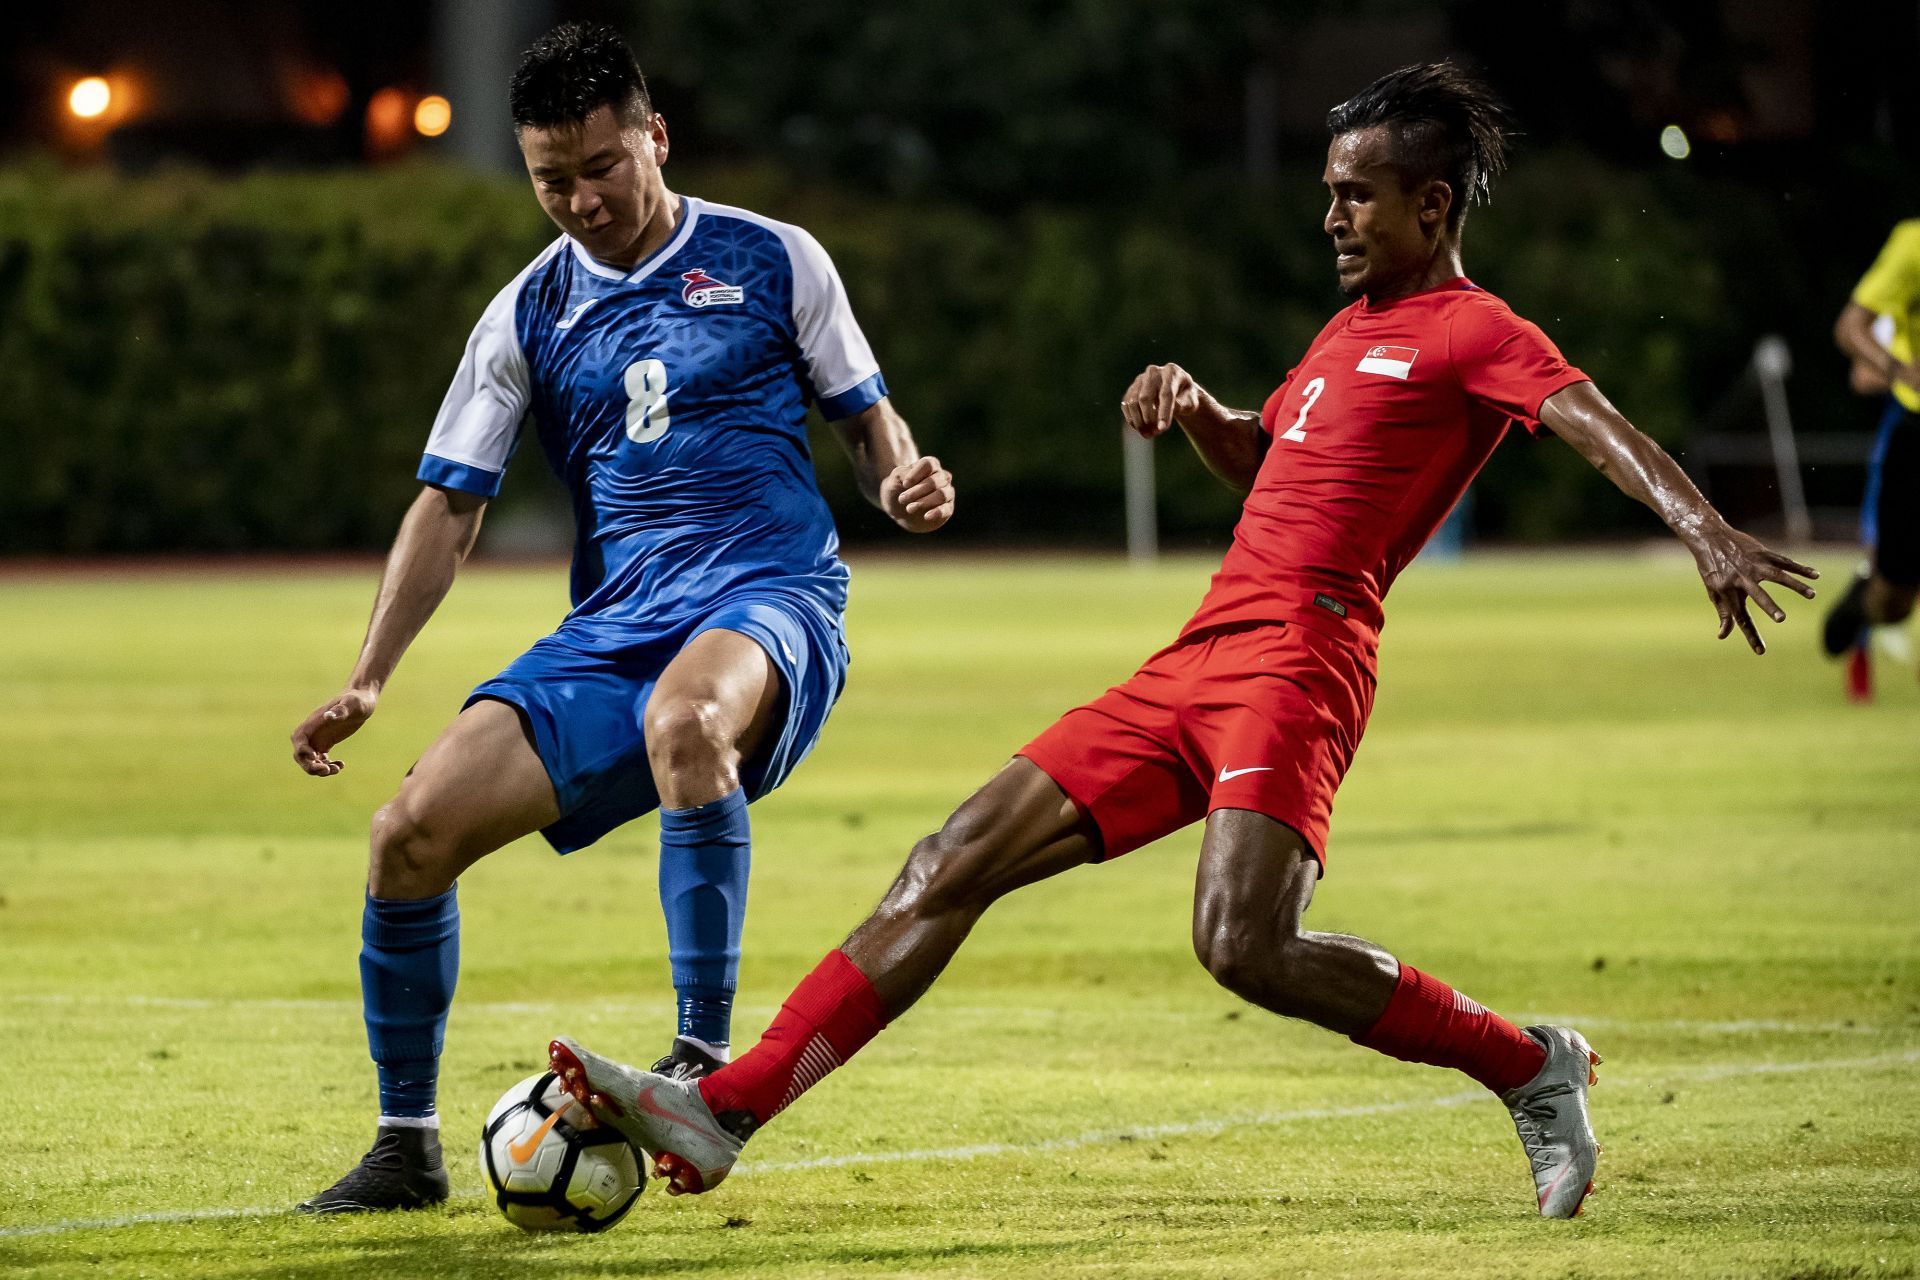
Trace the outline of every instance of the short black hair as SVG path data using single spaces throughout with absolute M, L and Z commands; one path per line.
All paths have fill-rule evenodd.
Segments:
M 547 127 L 584 122 L 596 109 L 610 106 L 625 124 L 643 125 L 653 113 L 645 81 L 629 46 L 617 30 L 608 24 L 567 22 L 539 37 L 524 53 L 510 83 L 509 106 L 516 127 Z
M 1383 124 L 1390 129 L 1392 160 L 1407 187 L 1435 177 L 1447 182 L 1455 194 L 1448 215 L 1449 229 L 1458 229 L 1470 204 L 1489 200 L 1493 178 L 1506 167 L 1510 123 L 1504 106 L 1486 84 L 1447 60 L 1401 68 L 1384 76 L 1328 114 L 1328 126 L 1334 137 Z

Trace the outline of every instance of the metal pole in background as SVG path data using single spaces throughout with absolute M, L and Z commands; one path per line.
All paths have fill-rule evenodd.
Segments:
M 435 0 L 433 50 L 437 73 L 452 107 L 451 123 L 443 142 L 446 151 L 461 163 L 481 171 L 512 174 L 522 173 L 522 163 L 514 137 L 508 103 L 509 80 L 523 50 L 553 23 L 552 0 Z
M 1786 537 L 1789 541 L 1803 543 L 1812 540 L 1812 523 L 1806 501 L 1797 448 L 1791 423 L 1785 384 L 1792 367 L 1790 349 L 1784 337 L 1769 334 L 1758 339 L 1751 363 L 1761 392 L 1780 493 Z
M 1123 460 L 1127 549 L 1130 562 L 1147 563 L 1156 559 L 1158 551 L 1155 470 L 1155 442 L 1142 437 L 1130 429 L 1122 427 Z

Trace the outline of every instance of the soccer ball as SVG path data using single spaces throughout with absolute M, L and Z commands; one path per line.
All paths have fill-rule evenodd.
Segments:
M 479 1151 L 482 1172 L 504 1217 L 525 1231 L 600 1232 L 616 1224 L 629 1212 L 646 1185 L 638 1153 L 618 1131 L 598 1125 L 586 1108 L 564 1091 L 551 1071 L 522 1081 L 503 1094 L 484 1122 Z

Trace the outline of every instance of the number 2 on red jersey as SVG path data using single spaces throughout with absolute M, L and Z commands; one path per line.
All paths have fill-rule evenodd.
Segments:
M 1291 441 L 1304 441 L 1306 437 L 1304 428 L 1308 414 L 1325 389 L 1325 377 L 1315 377 L 1302 388 L 1304 401 L 1294 422 L 1279 438 Z

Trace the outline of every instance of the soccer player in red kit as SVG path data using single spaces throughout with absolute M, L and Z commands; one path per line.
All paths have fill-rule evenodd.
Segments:
M 1332 797 L 1358 745 L 1373 700 L 1382 597 L 1451 508 L 1511 424 L 1553 432 L 1663 519 L 1693 554 L 1726 636 L 1737 626 L 1756 654 L 1765 650 L 1747 610 L 1749 599 L 1777 623 L 1784 616 L 1761 583 L 1774 582 L 1810 598 L 1813 572 L 1728 526 L 1660 448 L 1631 426 L 1538 329 L 1464 277 L 1460 246 L 1465 212 L 1504 164 L 1503 114 L 1484 86 L 1444 62 L 1391 73 L 1333 112 L 1325 178 L 1339 287 L 1355 301 L 1329 322 L 1260 413 L 1224 408 L 1177 365 L 1149 367 L 1129 387 L 1121 406 L 1131 428 L 1153 437 L 1178 424 L 1218 477 L 1249 494 L 1231 548 L 1196 616 L 1134 676 L 1046 730 L 916 848 L 877 911 L 801 983 L 753 1050 L 695 1083 L 624 1067 L 563 1038 L 551 1044 L 552 1064 L 579 1099 L 649 1152 L 675 1192 L 709 1190 L 728 1172 L 747 1138 L 910 1006 L 938 976 L 983 912 L 1005 893 L 1078 865 L 1118 856 L 1204 818 L 1192 935 L 1199 959 L 1223 986 L 1271 1012 L 1312 1022 L 1395 1058 L 1462 1070 L 1508 1105 L 1532 1167 L 1539 1212 L 1554 1218 L 1576 1214 L 1590 1188 L 1597 1152 L 1585 1100 L 1599 1058 L 1571 1028 L 1517 1026 L 1367 941 L 1301 927 L 1323 864 Z

